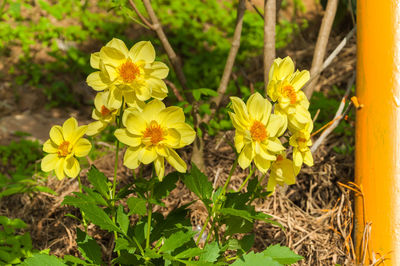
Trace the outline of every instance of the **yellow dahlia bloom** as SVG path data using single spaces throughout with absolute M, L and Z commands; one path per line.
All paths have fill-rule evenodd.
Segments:
M 79 126 L 75 118 L 72 117 L 65 121 L 62 127 L 57 125 L 52 127 L 49 134 L 51 138 L 45 142 L 42 150 L 48 153 L 42 160 L 41 167 L 44 172 L 49 172 L 55 169 L 55 173 L 58 179 L 62 179 L 66 176 L 73 178 L 79 174 L 80 170 L 80 166 L 78 160 L 74 157 L 82 157 L 87 155 L 91 148 L 91 143 L 86 139 L 82 138 L 87 130 L 87 125 Z
M 142 108 L 145 101 L 152 97 L 160 100 L 166 97 L 168 90 L 163 80 L 168 75 L 169 69 L 164 63 L 155 61 L 155 50 L 150 41 L 143 41 L 136 43 L 129 51 L 124 41 L 114 38 L 101 49 L 100 52 L 92 53 L 90 63 L 92 67 L 100 70 L 90 74 L 87 78 L 87 83 L 96 91 L 110 90 L 110 94 L 108 100 L 108 106 L 117 109 L 121 106 L 123 96 L 127 105 Z
M 272 193 L 275 189 L 275 186 L 278 184 L 282 186 L 285 184 L 290 185 L 295 183 L 296 181 L 296 176 L 293 161 L 286 158 L 286 154 L 284 152 L 281 154 L 277 155 L 277 157 L 276 161 L 272 163 L 271 168 L 271 170 L 269 178 L 267 187 L 267 191 L 272 191 Z
M 294 71 L 294 64 L 290 57 L 287 57 L 283 59 L 279 58 L 275 59 L 269 73 L 269 81 L 267 89 L 268 96 L 274 101 L 278 102 L 275 112 L 284 115 L 288 116 L 289 129 L 293 132 L 302 129 L 311 118 L 310 114 L 308 110 L 309 102 L 305 95 L 301 90 L 304 85 L 310 78 L 309 71 L 305 70 L 299 72 L 299 70 Z
M 119 111 L 119 109 L 115 109 L 107 105 L 107 101 L 109 96 L 109 90 L 104 92 L 99 92 L 96 96 L 94 102 L 95 107 L 92 113 L 92 119 L 98 120 L 89 124 L 86 134 L 90 136 L 95 135 L 99 133 L 107 127 L 107 125 L 114 122 L 115 118 Z
M 270 167 L 271 161 L 276 161 L 276 155 L 285 149 L 278 138 L 283 134 L 287 126 L 285 118 L 281 115 L 271 114 L 272 105 L 268 100 L 262 97 L 258 92 L 250 96 L 246 105 L 239 97 L 231 97 L 232 105 L 234 113 L 229 112 L 230 117 L 236 130 L 234 141 L 237 152 L 240 153 L 238 160 L 239 165 L 244 169 L 248 167 L 253 160 L 256 166 L 262 173 L 266 173 Z
M 123 115 L 123 124 L 126 128 L 116 130 L 115 135 L 119 141 L 129 146 L 124 155 L 124 165 L 131 169 L 136 169 L 141 163 L 146 164 L 154 162 L 156 173 L 159 179 L 162 180 L 165 170 L 164 159 L 179 172 L 186 172 L 187 168 L 186 163 L 180 158 L 175 149 L 181 148 L 192 143 L 195 137 L 195 132 L 185 121 L 183 110 L 178 107 L 167 107 L 159 100 L 155 99 L 145 105 L 142 112 L 135 109 L 128 108 Z
M 312 145 L 310 134 L 313 128 L 311 120 L 305 127 L 304 129 L 297 131 L 290 137 L 289 142 L 290 145 L 293 146 L 293 158 L 295 169 L 295 173 L 298 174 L 300 170 L 303 163 L 309 166 L 313 166 L 314 163 L 312 155 L 309 147 Z

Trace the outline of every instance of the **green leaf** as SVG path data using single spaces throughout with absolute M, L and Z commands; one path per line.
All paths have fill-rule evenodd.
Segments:
M 79 258 L 69 255 L 64 255 L 63 259 L 65 263 L 66 262 L 70 262 L 74 264 L 75 265 L 87 265 L 89 264 L 85 261 Z
M 162 182 L 159 182 L 155 184 L 154 189 L 154 194 L 153 194 L 155 199 L 160 200 L 168 196 L 171 191 L 176 187 L 176 182 L 178 181 L 180 173 L 178 172 L 172 172 L 163 178 Z
M 251 222 L 247 220 L 240 217 L 234 216 L 227 216 L 229 217 L 224 218 L 223 222 L 226 224 L 227 228 L 225 234 L 228 235 L 232 235 L 238 233 L 250 233 L 253 228 L 253 222 Z
M 119 225 L 122 231 L 126 234 L 128 230 L 129 224 L 129 217 L 124 213 L 123 206 L 121 205 L 119 205 L 117 211 L 117 222 Z
M 262 252 L 264 254 L 272 258 L 282 264 L 291 264 L 295 263 L 300 260 L 304 259 L 303 257 L 298 255 L 289 248 L 285 246 L 281 246 L 278 244 L 274 245 L 272 245 Z
M 85 195 L 78 193 L 74 193 L 79 197 L 66 196 L 63 202 L 63 204 L 71 205 L 80 209 L 84 212 L 86 218 L 87 218 L 93 223 L 98 226 L 102 229 L 110 231 L 115 231 L 119 232 L 121 231 L 116 225 L 104 211 L 104 210 L 99 207 L 91 201 L 93 200 L 88 197 L 85 197 Z
M 213 190 L 211 182 L 209 182 L 207 176 L 202 173 L 194 163 L 192 163 L 192 168 L 190 173 L 185 175 L 183 181 L 190 191 L 194 192 L 202 201 L 210 199 Z
M 165 240 L 164 244 L 159 250 L 159 252 L 165 252 L 172 251 L 180 247 L 192 239 L 196 232 L 190 231 L 185 232 L 181 231 L 178 231 L 170 236 L 169 238 Z
M 132 246 L 131 245 L 128 240 L 127 240 L 123 238 L 119 238 L 115 240 L 115 245 L 114 252 L 124 250 L 128 251 L 128 253 L 133 254 L 136 250 L 136 248 Z
M 253 245 L 255 240 L 255 235 L 253 234 L 249 234 L 251 235 L 245 235 L 240 241 L 239 239 L 239 243 L 242 249 L 246 252 L 247 252 L 251 249 Z
M 146 200 L 141 198 L 131 197 L 127 199 L 127 204 L 130 210 L 131 211 L 127 214 L 129 215 L 136 214 L 141 215 L 145 215 L 147 212 L 146 204 Z
M 199 261 L 210 262 L 214 262 L 218 259 L 219 255 L 220 249 L 217 242 L 213 242 L 205 246 L 204 251 L 204 253 L 200 255 Z
M 27 259 L 22 263 L 19 265 L 28 266 L 66 266 L 66 264 L 62 262 L 63 261 L 56 257 L 51 255 L 41 254 L 34 254 L 33 256 Z
M 196 256 L 198 256 L 205 252 L 205 251 L 197 247 L 193 248 L 191 248 L 187 249 L 180 253 L 175 256 L 174 255 L 175 259 L 192 258 Z
M 252 216 L 249 212 L 245 210 L 241 210 L 230 208 L 222 208 L 218 211 L 222 214 L 226 215 L 230 215 L 240 217 L 249 221 L 250 222 L 252 222 L 253 221 Z
M 102 256 L 101 249 L 100 247 L 95 240 L 88 235 L 84 232 L 77 228 L 77 236 L 76 240 L 78 247 L 78 249 L 84 258 L 89 261 L 98 265 L 100 265 L 103 263 L 101 258 Z
M 275 261 L 270 257 L 263 255 L 265 254 L 259 253 L 254 253 L 253 251 L 249 253 L 242 256 L 243 257 L 238 259 L 231 265 L 238 266 L 248 266 L 259 265 L 278 266 L 282 266 L 282 264 L 281 264 L 276 261 Z
M 102 196 L 98 193 L 87 187 L 83 186 L 84 191 L 86 192 L 89 197 L 93 199 L 93 200 L 96 204 L 104 206 L 108 206 L 109 205 Z
M 109 193 L 108 195 L 109 190 L 108 181 L 107 177 L 94 166 L 92 166 L 88 173 L 88 175 L 87 177 L 90 183 L 92 184 L 96 191 L 98 191 L 101 195 L 107 199 L 109 199 Z
M 196 101 L 199 101 L 201 97 L 201 95 L 211 96 L 215 97 L 219 95 L 218 94 L 216 91 L 206 88 L 198 88 L 200 89 L 196 89 L 192 90 L 193 97 L 194 97 Z

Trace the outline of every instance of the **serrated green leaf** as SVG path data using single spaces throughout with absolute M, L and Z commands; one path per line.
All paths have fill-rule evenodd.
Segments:
M 103 263 L 101 257 L 102 255 L 100 246 L 98 245 L 96 241 L 84 232 L 77 228 L 77 237 L 76 241 L 78 246 L 78 249 L 84 258 L 89 261 L 98 265 L 100 265 Z
M 205 252 L 205 251 L 199 248 L 195 247 L 196 248 L 191 248 L 187 249 L 180 253 L 174 256 L 176 260 L 177 259 L 192 258 L 196 256 L 198 256 Z
M 190 231 L 185 232 L 181 231 L 178 231 L 165 240 L 164 244 L 159 250 L 159 252 L 165 252 L 172 251 L 180 247 L 192 239 L 196 232 Z
M 219 255 L 220 249 L 217 242 L 213 242 L 211 243 L 206 245 L 204 249 L 204 253 L 200 255 L 199 261 L 210 262 L 214 262 L 218 259 Z
M 88 173 L 87 177 L 89 181 L 93 186 L 101 195 L 107 199 L 109 199 L 109 193 L 108 195 L 109 190 L 108 181 L 107 177 L 94 166 L 92 166 Z
M 162 182 L 159 182 L 155 184 L 154 189 L 154 194 L 153 194 L 155 199 L 160 200 L 168 196 L 171 191 L 176 187 L 176 182 L 178 181 L 180 173 L 178 172 L 172 172 L 163 178 Z
M 240 217 L 234 216 L 228 216 L 227 218 L 223 220 L 227 227 L 225 235 L 232 235 L 238 233 L 250 233 L 253 228 L 253 222 L 251 222 L 247 220 Z
M 42 254 L 37 254 L 39 253 L 35 254 L 31 257 L 27 259 L 19 265 L 28 266 L 66 266 L 66 264 L 62 262 L 62 260 L 54 256 L 50 255 Z
M 114 250 L 115 252 L 123 250 L 125 250 L 129 253 L 133 255 L 136 249 L 136 248 L 132 246 L 131 245 L 128 240 L 127 240 L 123 238 L 119 238 L 115 240 L 115 246 Z
M 129 224 L 129 217 L 124 213 L 123 206 L 121 205 L 119 205 L 117 211 L 117 222 L 123 232 L 126 234 L 128 230 Z
M 98 226 L 102 229 L 110 231 L 114 231 L 119 232 L 121 231 L 116 225 L 104 211 L 103 209 L 102 209 L 92 202 L 92 199 L 84 195 L 79 193 L 74 193 L 81 197 L 76 197 L 66 196 L 63 202 L 63 204 L 71 205 L 80 209 L 85 213 L 85 218 L 89 219 L 93 223 Z
M 222 208 L 218 211 L 222 214 L 226 215 L 230 215 L 240 217 L 251 222 L 253 221 L 252 215 L 247 211 L 246 210 L 242 210 L 230 208 Z
M 253 234 L 248 234 L 250 235 L 245 235 L 240 241 L 239 239 L 239 243 L 242 249 L 246 252 L 248 252 L 252 247 L 254 243 L 255 239 L 255 235 Z
M 127 214 L 129 215 L 136 214 L 141 215 L 145 215 L 147 212 L 146 204 L 146 200 L 141 198 L 131 197 L 127 199 L 127 204 L 130 210 L 131 211 Z
M 304 259 L 303 257 L 298 255 L 289 248 L 285 246 L 281 246 L 278 244 L 274 245 L 272 245 L 262 252 L 264 254 L 272 258 L 276 261 L 282 264 L 291 264 L 295 263 L 300 260 Z
M 253 251 L 249 253 L 242 256 L 243 257 L 238 259 L 231 265 L 238 266 L 247 266 L 260 265 L 277 266 L 281 266 L 283 265 L 274 260 L 270 257 L 263 255 L 265 254 L 259 253 L 254 253 Z
M 210 199 L 213 190 L 211 182 L 209 182 L 207 176 L 202 173 L 194 163 L 192 163 L 192 168 L 190 173 L 185 175 L 183 181 L 188 188 L 190 190 L 196 194 L 201 200 L 205 200 Z
M 104 206 L 108 206 L 109 205 L 105 199 L 98 193 L 87 187 L 83 186 L 84 191 L 86 192 L 89 197 L 93 199 L 93 200 L 96 204 Z

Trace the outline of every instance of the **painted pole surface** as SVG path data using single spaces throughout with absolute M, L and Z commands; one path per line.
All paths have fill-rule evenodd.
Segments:
M 400 265 L 400 0 L 357 0 L 357 96 L 360 104 L 364 105 L 356 114 L 356 164 L 355 168 L 356 182 L 362 188 L 364 203 L 362 197 L 356 197 L 356 215 L 355 226 L 356 246 L 359 257 L 361 253 L 361 244 L 363 239 L 364 223 L 371 223 L 371 229 L 366 254 L 367 262 L 384 256 L 388 259 L 382 265 Z

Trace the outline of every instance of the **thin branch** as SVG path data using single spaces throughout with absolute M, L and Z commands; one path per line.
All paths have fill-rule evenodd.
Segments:
M 311 148 L 311 152 L 314 153 L 323 142 L 330 133 L 338 126 L 340 122 L 343 118 L 345 113 L 349 110 L 349 105 L 345 112 L 343 112 L 347 98 L 355 81 L 356 75 L 356 74 L 355 70 L 351 78 L 348 82 L 346 91 L 342 99 L 334 118 L 329 126 L 325 129 L 317 140 L 316 140 Z
M 343 39 L 339 44 L 324 61 L 322 66 L 320 70 L 312 75 L 310 79 L 304 87 L 305 92 L 306 91 L 310 83 L 326 69 L 333 61 L 338 55 L 352 37 L 356 31 L 356 27 L 354 27 Z
M 136 5 L 133 1 L 134 0 L 129 0 L 129 2 L 132 7 L 137 15 L 144 24 L 151 29 L 154 30 L 153 27 L 153 26 L 140 12 Z
M 172 90 L 177 98 L 178 101 L 181 102 L 185 101 L 183 97 L 179 92 L 178 88 L 176 87 L 174 83 L 166 79 L 164 79 L 164 81 Z
M 193 98 L 191 94 L 188 89 L 186 78 L 183 71 L 181 61 L 173 49 L 168 40 L 164 32 L 156 14 L 155 13 L 149 0 L 143 0 L 143 3 L 150 18 L 152 23 L 152 28 L 156 33 L 165 50 L 174 69 L 178 79 L 185 93 L 184 94 L 186 98 L 189 102 L 193 102 Z
M 269 76 L 269 71 L 274 60 L 276 55 L 275 46 L 275 39 L 276 17 L 276 0 L 265 0 L 264 7 L 264 53 L 263 57 L 264 71 L 265 94 L 267 93 L 267 89 Z
M 253 0 L 248 0 L 250 4 L 259 16 L 264 20 L 264 16 L 258 8 L 252 1 Z
M 205 117 L 204 122 L 208 122 L 214 114 L 218 108 L 225 93 L 227 89 L 235 59 L 239 49 L 240 45 L 241 32 L 242 32 L 243 19 L 246 8 L 245 4 L 245 0 L 240 0 L 237 9 L 237 16 L 236 25 L 235 29 L 232 43 L 227 59 L 222 77 L 219 86 L 217 90 L 218 96 L 216 96 L 211 99 L 212 113 L 210 116 Z
M 338 4 L 338 0 L 328 0 L 327 5 L 320 29 L 313 57 L 312 65 L 310 71 L 312 76 L 319 72 L 322 66 L 331 30 L 332 26 L 335 16 Z M 305 90 L 305 94 L 309 100 L 313 92 L 315 86 L 318 80 L 319 74 L 317 74 L 313 81 L 309 83 L 309 84 Z

